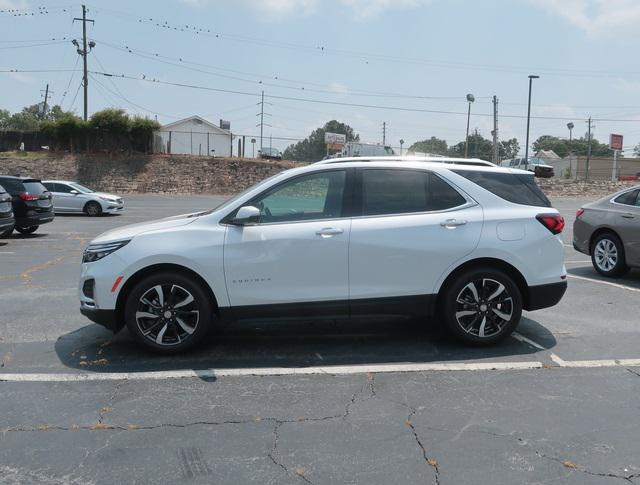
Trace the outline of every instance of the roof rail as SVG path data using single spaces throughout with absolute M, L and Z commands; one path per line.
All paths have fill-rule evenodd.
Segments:
M 403 162 L 422 162 L 437 163 L 458 165 L 479 166 L 496 167 L 497 165 L 487 161 L 479 159 L 447 158 L 437 157 L 420 157 L 382 156 L 376 157 L 360 157 L 332 158 L 323 160 L 315 163 L 316 164 L 333 164 L 353 162 L 388 162 L 392 161 Z

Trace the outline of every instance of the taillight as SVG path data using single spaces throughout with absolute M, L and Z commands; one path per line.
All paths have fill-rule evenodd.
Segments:
M 553 234 L 557 234 L 561 233 L 565 226 L 565 222 L 563 217 L 558 214 L 540 214 L 535 217 L 542 224 Z
M 576 215 L 576 219 L 580 218 L 580 216 L 584 213 L 584 209 L 582 208 L 581 208 L 577 210 Z
M 35 201 L 39 199 L 39 197 L 35 195 L 29 194 L 28 192 L 24 192 L 17 195 L 21 199 L 25 201 Z

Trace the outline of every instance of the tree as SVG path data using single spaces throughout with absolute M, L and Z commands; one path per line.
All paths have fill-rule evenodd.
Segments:
M 145 117 L 135 116 L 130 122 L 129 134 L 130 132 L 132 146 L 134 150 L 146 153 L 152 149 L 152 140 L 154 131 L 156 131 L 160 128 L 160 124 L 156 121 Z
M 469 135 L 468 144 L 468 156 L 471 158 L 479 158 L 484 160 L 491 161 L 493 156 L 493 146 L 492 141 L 485 138 L 477 132 Z M 449 156 L 456 157 L 464 157 L 465 149 L 465 142 L 463 140 L 457 144 L 450 147 L 448 153 Z
M 409 147 L 408 152 L 413 152 L 426 153 L 438 155 L 448 155 L 448 146 L 446 141 L 432 136 L 431 138 L 420 141 L 414 143 Z
M 586 156 L 588 152 L 588 133 L 584 137 L 573 139 L 570 144 L 568 139 L 562 139 L 554 136 L 546 135 L 541 136 L 532 145 L 534 152 L 541 150 L 552 150 L 561 157 L 565 157 L 572 153 L 576 155 Z M 591 150 L 592 157 L 608 157 L 612 155 L 611 151 L 608 144 L 602 143 L 592 137 Z
M 86 133 L 87 127 L 87 123 L 76 115 L 67 112 L 62 114 L 59 118 L 54 121 L 43 121 L 41 129 L 42 131 L 56 141 L 56 150 L 64 147 L 68 147 L 69 151 L 73 152 L 83 138 Z
M 499 159 L 511 159 L 516 158 L 519 152 L 520 148 L 518 141 L 515 137 L 511 139 L 502 141 L 499 144 Z
M 9 125 L 11 116 L 11 114 L 8 110 L 0 109 L 0 129 L 7 129 Z
M 358 141 L 359 137 L 349 125 L 340 122 L 336 120 L 331 120 L 322 127 L 318 128 L 312 132 L 308 138 L 286 148 L 283 154 L 283 158 L 296 161 L 313 162 L 320 160 L 325 156 L 327 151 L 324 139 L 326 132 L 342 134 L 346 135 L 346 141 Z
M 640 157 L 640 143 L 634 147 L 633 154 L 636 157 Z

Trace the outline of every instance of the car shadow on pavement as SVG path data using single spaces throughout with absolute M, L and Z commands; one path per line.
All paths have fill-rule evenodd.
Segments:
M 6 239 L 37 239 L 45 237 L 46 237 L 50 234 L 46 233 L 39 232 L 28 234 L 23 234 L 16 232 L 14 232 L 14 233 Z
M 636 269 L 633 269 L 623 276 L 618 278 L 605 277 L 599 274 L 590 264 L 586 266 L 575 267 L 567 270 L 569 274 L 579 277 L 588 278 L 608 283 L 621 284 L 630 287 L 640 289 L 640 270 Z
M 381 320 L 351 321 L 256 323 L 239 323 L 228 326 L 210 337 L 208 342 L 185 353 L 171 356 L 158 355 L 146 350 L 134 341 L 126 329 L 115 336 L 97 325 L 90 325 L 60 337 L 55 343 L 55 350 L 61 363 L 67 367 L 92 372 L 127 372 L 202 369 L 284 367 L 300 368 L 314 366 L 452 362 L 513 361 L 538 360 L 532 355 L 541 350 L 512 336 L 495 345 L 483 348 L 464 346 L 452 340 L 435 326 L 409 320 Z M 517 331 L 548 350 L 556 345 L 556 339 L 545 327 L 528 318 L 523 318 Z

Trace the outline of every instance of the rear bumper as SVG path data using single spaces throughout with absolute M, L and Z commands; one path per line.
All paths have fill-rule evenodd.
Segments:
M 32 215 L 21 217 L 17 217 L 15 221 L 16 227 L 25 227 L 38 226 L 47 223 L 52 222 L 55 216 L 55 215 L 52 209 L 51 211 L 42 213 L 36 213 Z
M 566 280 L 561 282 L 535 286 L 530 286 L 528 290 L 528 296 L 525 307 L 525 310 L 532 311 L 550 307 L 556 305 L 561 300 L 567 289 L 567 284 Z
M 114 332 L 118 332 L 123 326 L 118 320 L 115 310 L 108 310 L 89 308 L 81 305 L 80 310 L 81 314 L 88 318 L 92 321 Z

